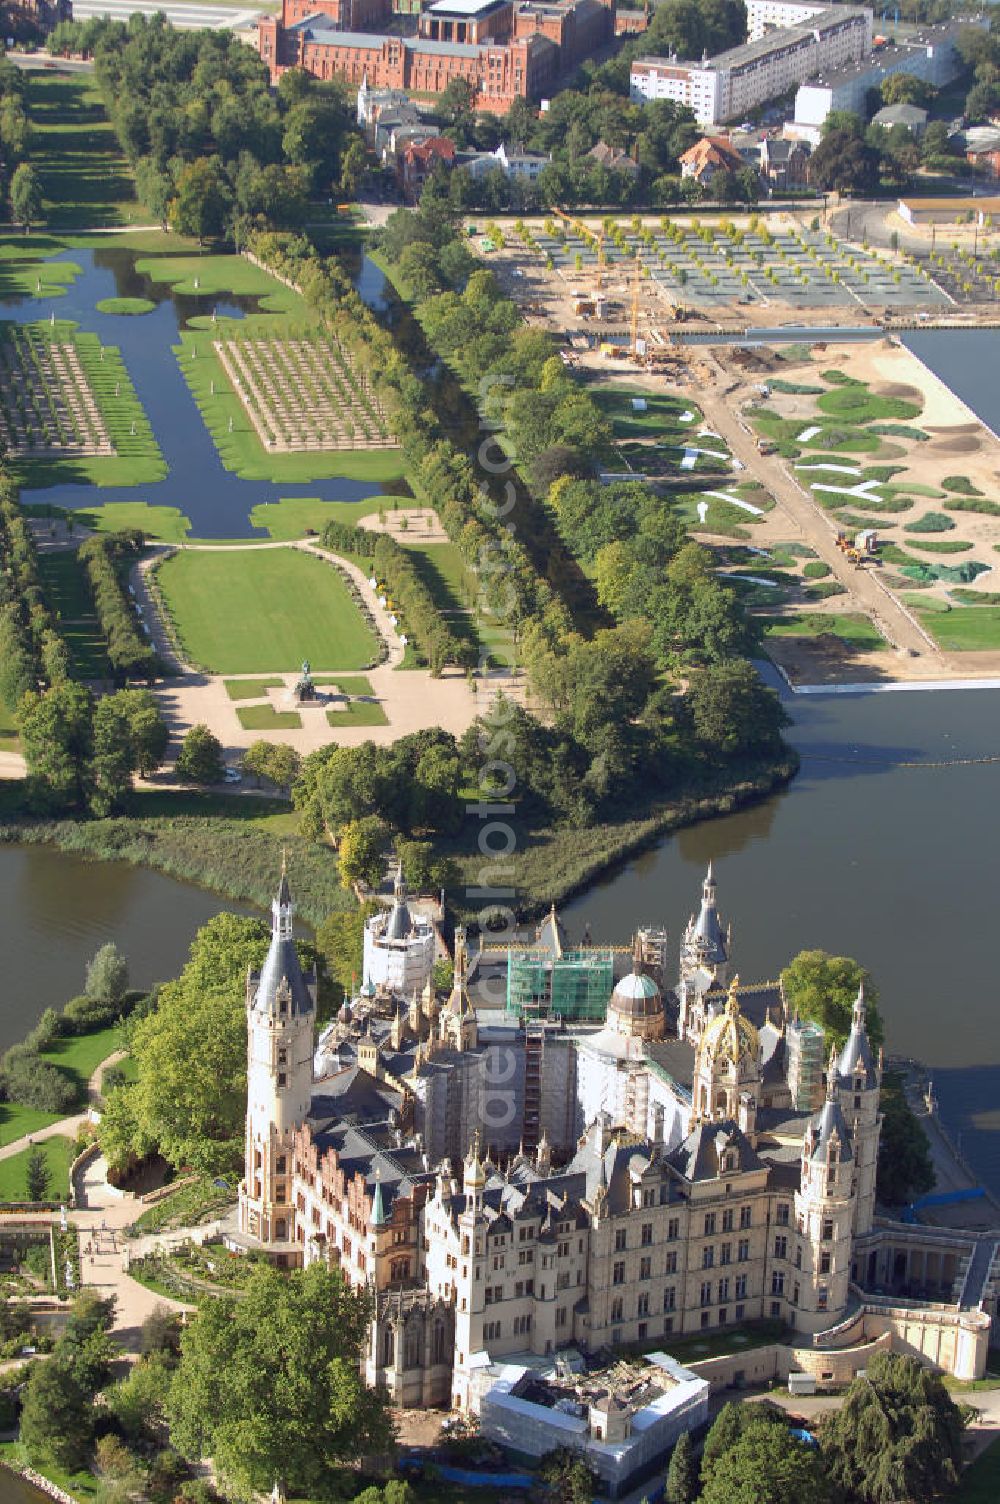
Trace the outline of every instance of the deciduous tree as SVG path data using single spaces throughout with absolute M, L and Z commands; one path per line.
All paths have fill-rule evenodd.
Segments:
M 878 1009 L 878 993 L 869 973 L 856 960 L 816 949 L 800 951 L 781 973 L 782 988 L 790 1010 L 821 1025 L 826 1033 L 826 1043 L 841 1048 L 850 1030 L 853 1008 L 860 986 L 864 986 L 866 1009 L 866 1027 L 870 1042 L 876 1049 L 883 1039 L 883 1025 Z
M 15 222 L 21 224 L 26 234 L 31 226 L 41 218 L 43 210 L 43 202 L 40 182 L 31 164 L 22 162 L 17 166 L 12 177 L 10 187 L 10 199 L 12 216 Z
M 172 1439 L 189 1458 L 210 1455 L 229 1488 L 242 1498 L 269 1492 L 276 1479 L 288 1496 L 317 1497 L 326 1489 L 331 1471 L 344 1461 L 387 1447 L 393 1431 L 386 1394 L 366 1387 L 360 1373 L 370 1314 L 368 1296 L 348 1289 L 339 1274 L 319 1261 L 289 1275 L 262 1264 L 256 1268 L 242 1299 L 222 1298 L 204 1303 L 183 1333 L 180 1363 L 171 1389 L 168 1407 Z
M 221 741 L 211 733 L 206 725 L 200 723 L 191 727 L 186 734 L 176 764 L 177 776 L 186 781 L 206 785 L 221 782 L 225 769 Z

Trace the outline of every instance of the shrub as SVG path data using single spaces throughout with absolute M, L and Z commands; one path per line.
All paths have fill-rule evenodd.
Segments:
M 805 578 L 812 580 L 825 579 L 831 572 L 830 567 L 822 561 L 817 560 L 806 563 L 803 569 L 803 574 Z
M 944 477 L 940 483 L 941 487 L 951 492 L 973 497 L 980 497 L 984 494 L 964 475 Z
M 944 513 L 934 511 L 930 511 L 922 516 L 904 525 L 904 531 L 910 533 L 934 533 L 950 531 L 955 527 L 954 521 Z

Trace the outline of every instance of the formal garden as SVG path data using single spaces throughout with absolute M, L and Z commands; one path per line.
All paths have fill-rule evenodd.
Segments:
M 393 448 L 396 442 L 366 373 L 359 370 L 349 351 L 332 338 L 242 339 L 237 337 L 216 341 L 213 346 L 265 450 L 280 452 Z
M 113 451 L 108 430 L 82 368 L 79 353 L 74 342 L 45 338 L 43 327 L 26 327 L 8 324 L 0 326 L 0 442 L 9 456 L 14 459 L 85 455 L 111 455 Z
M 319 671 L 352 671 L 372 667 L 380 657 L 380 640 L 362 614 L 346 579 L 335 566 L 293 548 L 182 550 L 165 559 L 155 572 L 163 610 L 186 661 L 209 672 L 230 675 L 293 671 L 306 659 Z

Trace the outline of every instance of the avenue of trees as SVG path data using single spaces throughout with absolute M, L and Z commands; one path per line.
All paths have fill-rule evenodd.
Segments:
M 135 172 L 137 196 L 163 224 L 202 240 L 233 234 L 244 240 L 253 226 L 295 227 L 304 221 L 310 201 L 343 191 L 354 191 L 361 140 L 353 131 L 353 110 L 348 91 L 341 81 L 322 82 L 299 70 L 291 70 L 272 92 L 266 67 L 257 54 L 229 32 L 174 30 L 162 15 L 135 15 L 126 23 L 103 18 L 59 23 L 47 42 L 51 53 L 82 52 L 93 56 L 97 82 L 119 141 Z
M 123 580 L 130 563 L 140 556 L 144 543 L 142 532 L 132 530 L 108 535 L 94 534 L 80 546 L 78 553 L 85 566 L 92 596 L 106 644 L 107 655 L 114 674 L 120 679 L 154 677 L 160 668 L 157 656 L 140 631 L 137 616 L 130 603 Z

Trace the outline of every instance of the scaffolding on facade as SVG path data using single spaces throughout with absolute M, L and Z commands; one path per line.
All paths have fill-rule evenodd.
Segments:
M 600 947 L 573 949 L 554 959 L 550 954 L 512 948 L 508 951 L 506 1007 L 508 1012 L 523 1020 L 548 1018 L 557 1016 L 571 1020 L 603 1020 L 614 983 L 614 948 Z

